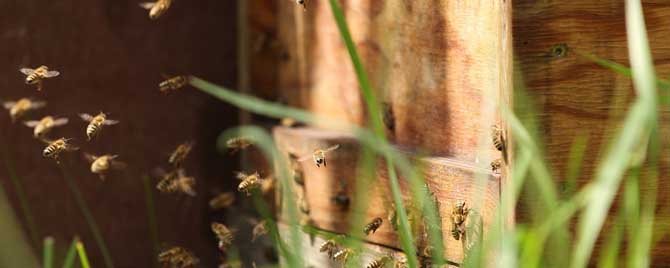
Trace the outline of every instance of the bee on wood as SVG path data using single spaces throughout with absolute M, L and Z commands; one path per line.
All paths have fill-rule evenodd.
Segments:
M 326 154 L 339 148 L 341 146 L 338 144 L 325 149 L 316 149 L 311 155 L 305 156 L 297 160 L 301 162 L 308 160 L 312 158 L 317 167 L 320 167 L 320 165 L 327 166 L 326 158 Z
M 42 138 L 55 127 L 63 126 L 63 125 L 67 124 L 69 120 L 66 118 L 57 118 L 50 116 L 44 116 L 40 121 L 35 120 L 27 121 L 23 123 L 28 127 L 33 128 L 34 138 Z
M 57 71 L 50 71 L 47 66 L 43 65 L 35 69 L 27 68 L 20 68 L 20 72 L 26 75 L 25 84 L 37 84 L 37 90 L 41 92 L 42 88 L 43 80 L 49 78 L 57 77 L 60 73 Z
M 377 217 L 378 218 L 375 218 L 369 223 L 364 227 L 364 233 L 367 235 L 369 235 L 371 231 L 374 234 L 378 228 L 382 225 L 383 221 L 381 218 Z
M 258 220 L 252 220 L 251 223 L 255 225 L 252 231 L 252 242 L 253 242 L 259 237 L 268 234 L 268 228 L 267 224 L 268 224 L 266 220 L 256 221 Z
M 350 202 L 350 198 L 347 196 L 345 191 L 340 191 L 333 197 L 332 198 L 332 202 L 337 206 L 341 209 L 339 210 L 345 211 L 349 208 Z
M 468 209 L 464 201 L 460 201 L 455 204 L 451 214 L 452 228 L 451 232 L 454 239 L 459 240 L 465 233 L 464 223 L 470 210 Z
M 8 110 L 13 123 L 24 115 L 29 111 L 42 108 L 46 106 L 46 102 L 42 101 L 33 101 L 27 98 L 22 98 L 17 101 L 8 101 L 3 103 L 3 107 Z
M 500 173 L 500 169 L 501 169 L 503 164 L 502 159 L 497 159 L 493 161 L 492 161 L 490 165 L 491 165 L 491 169 L 493 174 L 499 175 Z
M 189 83 L 189 78 L 186 76 L 177 76 L 170 78 L 166 77 L 166 80 L 163 81 L 159 83 L 159 88 L 161 93 L 169 93 L 169 92 L 178 90 L 185 86 Z
M 331 239 L 324 242 L 320 245 L 319 251 L 328 255 L 328 257 L 332 259 L 338 248 L 338 246 L 335 240 Z
M 230 154 L 234 154 L 241 150 L 242 150 L 252 145 L 252 143 L 248 138 L 242 137 L 235 137 L 237 138 L 232 138 L 227 140 L 226 143 L 227 148 L 230 150 Z
M 140 7 L 149 10 L 149 17 L 154 20 L 157 19 L 165 13 L 169 8 L 171 6 L 172 0 L 157 0 L 159 1 L 152 2 L 148 2 L 140 3 Z
M 89 123 L 86 129 L 86 134 L 89 141 L 93 138 L 97 136 L 101 130 L 102 130 L 103 126 L 114 125 L 119 123 L 119 121 L 107 119 L 107 115 L 102 112 L 95 116 L 91 116 L 90 114 L 84 113 L 78 115 L 85 121 Z
M 367 265 L 366 268 L 380 268 L 385 267 L 387 263 L 391 261 L 391 258 L 388 256 L 383 256 L 374 260 Z
M 195 178 L 186 176 L 184 169 L 179 169 L 167 173 L 161 170 L 157 170 L 158 175 L 162 177 L 160 181 L 157 183 L 156 187 L 160 192 L 168 193 L 181 192 L 190 196 L 196 196 L 196 192 L 194 189 L 196 182 Z
M 123 169 L 128 165 L 125 163 L 115 159 L 118 158 L 118 155 L 107 155 L 97 156 L 86 153 L 84 153 L 84 158 L 89 161 L 91 165 L 90 169 L 92 173 L 99 175 L 101 180 L 105 180 L 105 174 L 112 169 Z
M 61 152 L 66 151 L 75 151 L 80 148 L 75 147 L 68 142 L 72 139 L 61 138 L 56 140 L 51 141 L 47 140 L 43 140 L 43 142 L 48 143 L 47 147 L 43 151 L 43 156 L 52 158 L 57 161 L 59 156 Z
M 493 144 L 498 151 L 502 151 L 504 150 L 506 146 L 503 131 L 500 127 L 496 125 L 492 125 L 491 128 L 491 135 Z
M 179 167 L 189 154 L 194 144 L 194 143 L 190 141 L 181 144 L 177 146 L 175 150 L 173 151 L 168 160 L 168 162 L 172 165 L 176 167 Z
M 342 248 L 338 250 L 333 254 L 331 259 L 342 263 L 346 263 L 353 254 L 353 250 L 349 248 Z
M 308 0 L 295 0 L 296 4 L 302 6 L 303 10 L 305 11 L 307 10 L 306 5 L 306 1 Z
M 180 247 L 173 247 L 159 253 L 158 258 L 158 262 L 163 265 L 163 267 L 188 268 L 194 268 L 199 263 L 199 259 L 191 252 L 184 248 Z
M 242 180 L 238 186 L 238 191 L 245 193 L 249 197 L 252 193 L 254 189 L 256 189 L 260 188 L 261 184 L 261 180 L 260 175 L 257 171 L 252 174 L 246 174 L 242 172 L 237 172 L 236 177 L 240 180 Z
M 225 251 L 232 243 L 234 238 L 233 231 L 231 230 L 223 224 L 215 222 L 211 224 L 211 229 L 216 236 L 219 241 L 218 246 L 221 251 Z
M 213 198 L 209 201 L 209 205 L 211 209 L 216 210 L 226 208 L 230 206 L 234 203 L 235 199 L 235 196 L 233 192 L 225 192 L 219 194 Z

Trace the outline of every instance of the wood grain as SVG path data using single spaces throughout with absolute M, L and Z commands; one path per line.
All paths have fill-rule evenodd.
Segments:
M 282 152 L 299 156 L 310 155 L 313 149 L 329 147 L 334 144 L 341 144 L 340 148 L 327 156 L 327 167 L 317 168 L 312 161 L 301 162 L 300 169 L 303 173 L 305 183 L 303 195 L 310 208 L 309 216 L 318 228 L 340 233 L 350 232 L 350 222 L 354 213 L 363 213 L 367 221 L 380 216 L 385 222 L 377 232 L 367 237 L 368 241 L 378 244 L 398 248 L 398 236 L 386 219 L 391 208 L 390 191 L 388 177 L 383 166 L 377 168 L 377 181 L 367 193 L 367 209 L 363 211 L 344 210 L 331 200 L 342 189 L 355 202 L 354 194 L 356 177 L 355 173 L 358 162 L 358 146 L 353 137 L 341 132 L 306 128 L 292 128 L 276 127 L 273 133 L 278 146 Z M 464 201 L 482 216 L 485 236 L 487 229 L 493 222 L 499 200 L 500 183 L 498 178 L 491 175 L 490 171 L 471 166 L 466 163 L 448 158 L 432 157 L 418 160 L 424 167 L 423 175 L 429 188 L 439 200 L 439 209 L 447 259 L 457 262 L 462 261 L 463 251 L 461 242 L 452 239 L 450 217 L 453 205 L 460 200 Z M 400 183 L 406 202 L 410 201 L 408 181 L 401 178 Z M 425 245 L 425 237 L 420 235 L 416 242 L 420 249 Z M 413 154 L 405 152 L 406 156 L 413 158 Z M 296 190 L 301 188 L 296 185 Z

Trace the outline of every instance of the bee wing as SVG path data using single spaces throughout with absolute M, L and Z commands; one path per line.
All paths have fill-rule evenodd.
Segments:
M 20 71 L 22 73 L 25 75 L 29 75 L 33 74 L 35 70 L 30 68 L 21 68 Z
M 306 155 L 296 160 L 299 162 L 303 162 L 309 160 L 313 158 L 313 155 L 312 154 Z
M 153 8 L 154 7 L 156 3 L 154 2 L 142 2 L 144 3 L 140 3 L 139 6 L 145 9 L 149 9 L 148 10 Z
M 335 145 L 330 147 L 324 150 L 324 153 L 329 153 L 327 152 L 333 151 L 339 148 L 341 146 L 338 144 Z
M 117 120 L 112 120 L 106 119 L 103 124 L 106 125 L 114 125 L 119 123 L 119 121 Z
M 45 75 L 46 78 L 49 78 L 58 76 L 60 73 L 57 71 L 48 71 Z
M 151 171 L 152 175 L 153 175 L 157 177 L 163 177 L 168 173 L 165 170 L 159 167 L 155 168 L 154 168 L 152 172 Z
M 127 166 L 126 162 L 118 161 L 115 160 L 111 162 L 111 167 L 114 169 L 125 169 Z
M 83 158 L 89 162 L 90 163 L 94 162 L 98 157 L 94 155 L 87 153 L 83 152 L 85 153 L 82 153 Z
M 36 121 L 33 120 L 29 121 L 25 121 L 24 124 L 25 125 L 28 127 L 33 128 L 37 126 L 40 122 L 41 121 Z
M 88 122 L 92 121 L 93 118 L 94 117 L 89 114 L 85 113 L 80 113 L 79 115 L 81 119 Z
M 3 107 L 6 109 L 10 109 L 17 103 L 13 101 L 6 101 L 8 102 L 3 102 Z
M 53 123 L 53 126 L 61 126 L 66 124 L 70 121 L 69 120 L 68 118 L 57 118 L 59 119 L 55 119 Z
M 37 109 L 42 108 L 48 104 L 44 101 L 33 101 L 32 103 L 31 101 L 30 109 Z
M 244 173 L 242 172 L 237 171 L 239 172 L 235 172 L 235 175 L 238 180 L 243 180 L 248 176 Z

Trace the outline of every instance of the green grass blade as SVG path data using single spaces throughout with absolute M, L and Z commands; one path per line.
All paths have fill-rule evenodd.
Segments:
M 156 210 L 154 202 L 153 191 L 154 188 L 151 182 L 151 176 L 143 175 L 142 179 L 145 192 L 145 197 L 147 213 L 147 217 L 150 233 L 150 238 L 152 242 L 153 250 L 154 255 L 158 255 L 160 250 L 159 233 L 158 222 L 155 215 Z M 156 265 L 158 264 L 156 259 L 154 257 L 154 261 Z
M 606 240 L 604 245 L 601 249 L 600 257 L 598 263 L 598 267 L 603 268 L 615 268 L 619 267 L 620 258 L 621 242 L 623 239 L 623 233 L 624 218 L 621 213 L 612 227 Z
M 11 182 L 16 191 L 21 211 L 25 219 L 32 245 L 36 247 L 38 246 L 39 240 L 38 235 L 39 231 L 35 223 L 30 204 L 26 196 L 25 191 L 21 182 L 21 178 L 17 174 L 11 157 L 9 152 L 10 148 L 9 146 L 4 146 L 4 160 L 7 171 Z
M 100 232 L 98 227 L 91 213 L 89 208 L 73 178 L 69 174 L 65 168 L 65 167 L 61 165 L 61 169 L 63 177 L 77 204 L 88 226 L 92 233 L 97 245 L 99 248 L 103 257 L 104 263 L 107 268 L 112 268 L 114 267 L 111 256 L 108 250 L 104 239 Z
M 586 150 L 588 142 L 588 134 L 583 133 L 578 135 L 573 142 L 571 147 L 568 159 L 566 175 L 566 185 L 562 193 L 564 197 L 571 196 L 576 192 L 577 188 L 577 179 L 580 173 L 581 168 Z
M 54 242 L 54 238 L 52 237 L 47 237 L 44 239 L 43 246 L 43 268 L 52 268 L 53 266 L 53 262 Z
M 77 253 L 76 249 L 77 239 L 75 238 L 72 242 L 66 254 L 62 267 L 65 268 L 72 268 L 76 259 L 76 253 Z
M 78 238 L 76 242 L 76 247 L 79 258 L 82 268 L 90 268 L 90 264 L 87 256 L 86 251 L 82 242 L 81 242 Z
M 2 237 L 0 239 L 0 267 L 39 267 L 39 261 L 35 255 L 30 245 L 29 241 L 25 236 L 19 222 L 18 222 L 7 197 L 4 187 L 0 183 L 0 233 Z

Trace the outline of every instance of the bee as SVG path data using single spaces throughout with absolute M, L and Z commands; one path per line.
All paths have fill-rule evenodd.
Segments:
M 258 172 L 256 172 L 252 174 L 246 174 L 242 172 L 237 172 L 236 177 L 240 180 L 242 180 L 238 186 L 238 191 L 240 192 L 244 192 L 249 197 L 254 189 L 258 189 L 261 185 L 261 180 L 260 176 Z
M 289 153 L 289 158 L 290 172 L 295 183 L 296 183 L 301 186 L 304 186 L 305 181 L 304 180 L 303 173 L 299 163 L 297 160 L 298 158 L 299 157 L 292 153 Z
M 398 227 L 398 219 L 395 204 L 393 203 L 391 203 L 391 208 L 388 212 L 387 217 L 387 221 L 390 223 L 393 228 L 393 229 L 397 231 Z
M 312 154 L 312 155 L 302 157 L 302 158 L 298 159 L 299 163 L 307 160 L 309 160 L 311 157 L 318 168 L 322 164 L 325 168 L 327 164 L 326 161 L 326 154 L 339 148 L 341 146 L 338 144 L 325 149 L 316 149 Z
M 195 178 L 186 176 L 184 169 L 177 169 L 177 170 L 167 173 L 158 169 L 157 173 L 163 178 L 157 183 L 156 188 L 160 191 L 166 193 L 173 193 L 178 191 L 191 196 L 196 196 L 197 193 L 195 192 L 194 187 L 196 183 Z
M 383 122 L 388 129 L 392 131 L 395 130 L 395 117 L 393 112 L 393 108 L 391 104 L 387 102 L 383 102 L 385 103 L 382 103 L 382 114 Z
M 84 154 L 84 158 L 89 161 L 91 165 L 90 169 L 92 173 L 99 175 L 101 180 L 105 180 L 105 174 L 112 169 L 123 169 L 127 166 L 126 163 L 116 160 L 118 157 L 118 155 L 107 155 L 97 156 L 85 153 Z
M 231 230 L 223 224 L 215 222 L 214 221 L 211 225 L 211 229 L 216 236 L 219 241 L 218 246 L 221 251 L 225 251 L 227 247 L 231 245 L 234 238 L 233 231 Z
M 491 169 L 494 174 L 498 175 L 500 174 L 500 170 L 502 167 L 502 163 L 503 165 L 502 159 L 497 159 L 493 161 L 492 161 L 490 165 L 491 165 Z
M 225 193 L 221 193 L 215 197 L 210 200 L 209 203 L 210 208 L 215 210 L 220 209 L 226 208 L 232 205 L 235 200 L 235 196 L 233 192 L 223 192 Z
M 399 254 L 393 257 L 394 263 L 394 268 L 407 268 L 408 266 L 408 260 L 406 255 L 402 254 Z
M 107 115 L 101 111 L 98 115 L 94 116 L 84 113 L 78 115 L 85 121 L 89 123 L 86 129 L 86 134 L 89 141 L 93 138 L 98 135 L 98 134 L 105 125 L 114 125 L 120 122 L 119 121 L 107 119 Z
M 2 103 L 5 109 L 9 110 L 10 116 L 13 122 L 14 122 L 21 117 L 27 113 L 28 111 L 42 108 L 46 106 L 46 102 L 42 101 L 33 101 L 27 98 L 22 98 L 17 101 L 9 101 Z
M 172 0 L 158 0 L 155 2 L 148 2 L 140 3 L 140 7 L 149 10 L 149 17 L 154 20 L 157 19 L 165 13 L 169 8 L 172 2 Z
M 389 256 L 383 256 L 374 260 L 367 265 L 366 268 L 380 268 L 385 267 L 388 262 L 392 260 L 391 259 Z
M 41 138 L 45 136 L 52 128 L 62 126 L 68 123 L 69 120 L 66 118 L 55 118 L 51 116 L 44 116 L 40 121 L 35 120 L 27 121 L 23 123 L 28 127 L 33 128 L 34 138 Z
M 375 218 L 369 223 L 364 227 L 364 233 L 367 235 L 369 235 L 371 231 L 374 234 L 378 228 L 382 225 L 383 221 L 381 218 L 377 217 L 378 218 Z
M 343 248 L 338 250 L 332 255 L 331 259 L 342 263 L 346 263 L 351 255 L 353 255 L 353 250 L 348 248 Z
M 26 75 L 25 84 L 37 84 L 37 90 L 40 91 L 42 90 L 42 84 L 44 79 L 56 77 L 60 74 L 58 71 L 50 71 L 47 66 L 42 65 L 36 69 L 26 68 L 20 68 L 20 72 Z
M 335 240 L 331 239 L 324 242 L 320 245 L 319 251 L 328 255 L 328 257 L 332 259 L 334 254 L 336 253 L 338 246 Z
M 296 4 L 302 6 L 304 11 L 306 11 L 307 10 L 306 5 L 306 0 L 295 0 Z
M 170 156 L 168 162 L 172 165 L 176 167 L 179 167 L 189 154 L 194 144 L 194 143 L 189 141 L 181 144 L 177 146 L 177 147 Z
M 465 221 L 469 212 L 469 207 L 468 209 L 464 201 L 458 201 L 454 206 L 451 217 L 452 224 L 452 228 L 451 232 L 454 239 L 458 240 L 465 234 L 465 230 L 463 224 Z
M 492 125 L 491 128 L 491 135 L 493 144 L 498 151 L 502 151 L 506 148 L 506 143 L 503 135 L 503 131 L 500 127 L 496 125 Z
M 195 267 L 199 263 L 199 259 L 191 252 L 184 248 L 175 246 L 159 253 L 158 258 L 158 262 L 164 265 L 163 267 L 191 268 Z
M 72 139 L 61 138 L 56 140 L 51 141 L 47 140 L 43 140 L 43 142 L 48 143 L 47 147 L 43 151 L 43 156 L 52 158 L 58 161 L 59 154 L 64 151 L 74 151 L 79 149 L 71 145 L 69 142 Z
M 340 208 L 340 210 L 345 211 L 349 208 L 350 200 L 345 191 L 340 191 L 331 199 L 334 204 Z
M 160 92 L 163 93 L 168 93 L 172 91 L 175 91 L 183 87 L 189 83 L 189 78 L 186 76 L 174 76 L 176 77 L 169 78 L 165 77 L 168 78 L 160 83 L 159 84 Z
M 252 231 L 252 242 L 256 240 L 259 237 L 268 233 L 268 228 L 266 219 L 259 222 L 256 220 L 252 220 L 251 223 L 255 225 Z
M 226 141 L 226 145 L 229 149 L 231 154 L 233 154 L 252 145 L 252 142 L 248 139 L 244 137 L 235 137 L 237 138 L 232 138 Z

